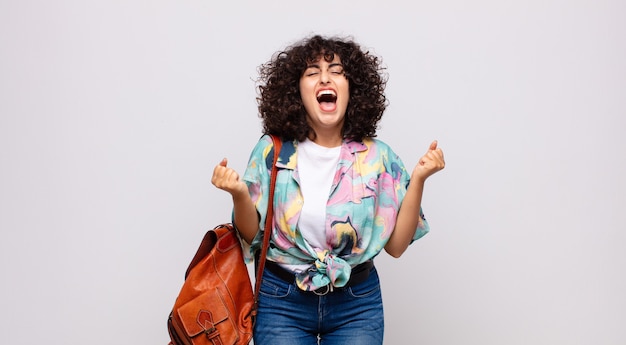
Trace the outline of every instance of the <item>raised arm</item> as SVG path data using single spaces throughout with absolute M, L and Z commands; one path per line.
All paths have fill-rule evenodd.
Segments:
M 258 231 L 259 227 L 259 217 L 256 210 L 249 193 L 246 183 L 241 180 L 238 173 L 233 169 L 227 166 L 227 160 L 225 157 L 214 169 L 213 175 L 211 181 L 214 186 L 227 192 L 232 196 L 234 212 L 234 222 L 241 236 L 247 243 L 251 243 Z
M 445 166 L 443 151 L 437 147 L 437 141 L 433 141 L 430 145 L 426 153 L 419 160 L 412 172 L 408 189 L 401 206 L 399 212 L 394 230 L 385 248 L 390 255 L 397 258 L 403 254 L 411 242 L 417 228 L 420 217 L 421 204 L 424 187 L 426 179 L 433 174 L 443 169 Z

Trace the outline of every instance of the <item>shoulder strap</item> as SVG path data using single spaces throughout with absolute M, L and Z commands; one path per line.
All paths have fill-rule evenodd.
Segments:
M 273 142 L 273 148 L 274 152 L 273 161 L 271 168 L 270 188 L 269 189 L 268 204 L 265 222 L 264 235 L 256 274 L 256 278 L 254 292 L 254 296 L 253 315 L 256 316 L 258 301 L 258 297 L 267 254 L 268 247 L 273 225 L 273 212 L 274 194 L 277 172 L 276 163 L 278 159 L 282 143 L 281 139 L 275 135 L 271 135 Z

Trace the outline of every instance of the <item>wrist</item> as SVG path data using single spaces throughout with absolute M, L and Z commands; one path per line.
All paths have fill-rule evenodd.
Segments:
M 231 195 L 234 203 L 236 203 L 247 199 L 251 197 L 249 195 L 247 189 L 239 189 L 231 192 Z
M 426 176 L 423 176 L 419 174 L 415 174 L 415 172 L 411 177 L 411 183 L 418 184 L 422 186 L 424 185 L 427 178 Z

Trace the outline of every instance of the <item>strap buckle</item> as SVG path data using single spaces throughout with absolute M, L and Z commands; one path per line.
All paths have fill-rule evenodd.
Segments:
M 333 287 L 332 284 L 328 284 L 328 285 L 319 288 L 315 290 L 312 292 L 319 296 L 323 296 L 333 291 Z

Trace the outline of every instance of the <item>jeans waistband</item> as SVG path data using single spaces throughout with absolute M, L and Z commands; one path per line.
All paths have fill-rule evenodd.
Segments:
M 354 286 L 365 281 L 369 276 L 370 271 L 374 266 L 373 260 L 369 260 L 352 268 L 350 278 L 344 287 Z M 275 262 L 266 259 L 265 265 L 265 269 L 271 272 L 286 282 L 290 283 L 294 283 L 296 278 L 295 274 L 287 270 Z M 328 285 L 310 292 L 320 295 L 324 295 L 332 290 L 330 286 Z

